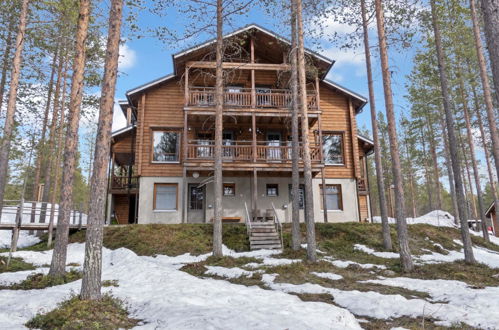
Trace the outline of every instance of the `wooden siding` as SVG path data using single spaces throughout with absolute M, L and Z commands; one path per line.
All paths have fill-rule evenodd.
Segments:
M 128 196 L 126 195 L 114 195 L 114 208 L 116 220 L 117 220 L 119 224 L 128 224 L 129 213 Z
M 133 137 L 131 136 L 127 136 L 123 138 L 122 138 L 115 142 L 112 146 L 112 152 L 117 153 L 131 153 L 132 151 Z
M 327 131 L 339 132 L 343 133 L 344 159 L 344 165 L 325 166 L 325 178 L 354 178 L 354 167 L 352 143 L 352 133 L 350 122 L 350 116 L 348 100 L 346 97 L 323 86 L 320 86 L 320 109 L 322 110 L 321 121 L 323 136 Z M 356 143 L 354 147 L 358 147 Z

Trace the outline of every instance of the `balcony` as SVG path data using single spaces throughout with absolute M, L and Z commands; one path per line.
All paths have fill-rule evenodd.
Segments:
M 118 175 L 111 175 L 110 189 L 114 191 L 122 191 L 135 190 L 137 189 L 139 185 L 137 176 L 133 176 L 123 175 L 122 176 Z
M 271 89 L 231 88 L 224 88 L 224 95 L 223 100 L 225 108 L 248 108 L 264 110 L 265 109 L 284 109 L 288 110 L 292 108 L 292 95 L 290 90 L 284 89 Z M 187 92 L 187 102 L 186 106 L 191 107 L 202 107 L 211 108 L 215 107 L 215 87 L 190 87 Z M 316 92 L 309 91 L 307 97 L 309 110 L 318 110 Z
M 261 163 L 292 163 L 292 148 L 291 143 L 271 141 L 257 141 L 256 145 L 252 145 L 252 141 L 224 141 L 222 148 L 222 156 L 224 162 Z M 214 161 L 214 141 L 210 140 L 194 140 L 188 142 L 186 160 L 191 161 Z M 312 163 L 321 164 L 320 146 L 310 145 L 310 152 Z M 300 143 L 299 150 L 299 156 L 301 160 L 303 156 L 303 147 Z

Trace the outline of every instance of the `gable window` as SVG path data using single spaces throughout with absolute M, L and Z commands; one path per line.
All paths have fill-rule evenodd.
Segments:
M 279 192 L 278 191 L 278 184 L 267 184 L 266 187 L 266 195 L 270 197 L 274 197 L 278 196 Z
M 179 162 L 180 136 L 179 132 L 174 131 L 153 131 L 153 148 L 152 152 L 153 154 L 152 161 L 160 163 L 175 162 Z
M 235 183 L 224 183 L 223 186 L 223 195 L 226 196 L 235 196 Z
M 323 153 L 326 166 L 327 165 L 344 165 L 343 138 L 343 133 L 332 133 L 330 134 L 323 134 Z
M 303 184 L 301 184 L 300 183 L 298 193 L 299 191 L 299 209 L 304 209 L 305 201 L 305 188 Z M 292 184 L 289 184 L 289 198 L 291 202 L 293 198 L 292 191 Z
M 178 184 L 174 183 L 154 183 L 154 192 L 153 209 L 162 211 L 169 210 L 177 210 L 177 196 Z
M 343 210 L 341 185 L 339 184 L 327 184 L 325 187 L 325 192 L 324 191 L 322 184 L 321 187 L 321 197 L 325 193 L 325 198 L 326 206 L 327 210 Z M 324 200 L 323 198 L 322 198 L 321 199 L 322 204 Z M 322 205 L 322 208 L 324 208 L 324 205 Z

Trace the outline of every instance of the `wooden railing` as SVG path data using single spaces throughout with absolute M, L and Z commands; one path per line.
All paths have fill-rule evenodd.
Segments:
M 227 87 L 224 91 L 224 106 L 229 107 L 234 107 L 259 108 L 263 109 L 273 108 L 280 109 L 284 108 L 288 109 L 292 107 L 292 95 L 290 90 L 282 89 L 255 90 L 255 104 L 253 104 L 252 97 L 252 89 L 244 88 L 236 90 Z M 192 87 L 188 89 L 188 106 L 215 107 L 215 88 L 211 87 Z M 317 109 L 317 100 L 315 92 L 308 92 L 307 97 L 307 102 L 310 109 Z
M 253 146 L 251 141 L 224 141 L 222 148 L 222 155 L 225 162 L 235 161 L 248 162 L 256 161 L 257 162 L 292 162 L 292 148 L 291 144 L 282 144 L 281 142 L 269 141 L 258 141 L 256 148 L 256 156 L 253 155 Z M 214 160 L 214 141 L 188 141 L 186 160 Z M 310 147 L 310 153 L 312 162 L 317 163 L 321 163 L 320 150 L 320 146 L 314 145 Z M 299 151 L 300 160 L 303 158 L 303 146 L 300 144 Z
M 111 189 L 133 189 L 138 188 L 138 177 L 136 176 L 130 176 L 132 177 L 126 176 L 120 176 L 112 175 L 111 178 Z
M 357 180 L 358 186 L 358 190 L 362 192 L 366 192 L 367 190 L 367 184 L 366 179 L 362 178 L 360 178 Z

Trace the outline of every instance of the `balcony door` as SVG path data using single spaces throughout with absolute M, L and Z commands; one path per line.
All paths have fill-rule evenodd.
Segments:
M 234 133 L 231 131 L 223 131 L 222 136 L 222 141 L 223 149 L 222 154 L 225 159 L 232 160 L 234 156 L 234 150 L 233 146 L 235 145 L 234 137 Z
M 281 133 L 279 132 L 268 132 L 267 135 L 267 160 L 270 161 L 279 161 L 282 159 L 281 150 Z
M 204 186 L 199 188 L 197 183 L 195 184 L 188 184 L 188 202 L 187 223 L 205 223 L 205 190 Z
M 213 156 L 213 144 L 212 140 L 213 138 L 212 134 L 208 133 L 198 133 L 197 136 L 197 145 L 198 143 L 197 152 L 197 157 L 200 158 L 212 158 Z

